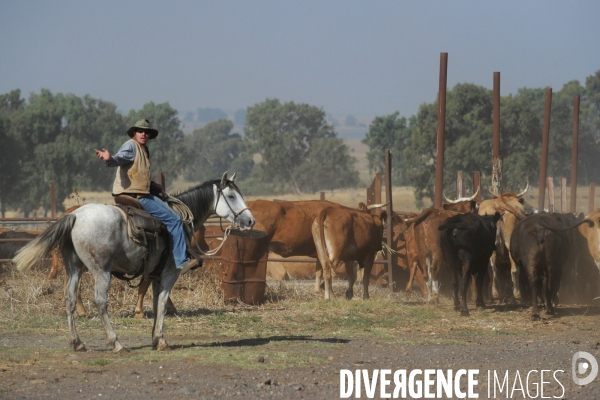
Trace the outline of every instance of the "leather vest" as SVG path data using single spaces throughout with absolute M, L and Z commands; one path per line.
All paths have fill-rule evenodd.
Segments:
M 116 195 L 125 193 L 130 194 L 150 194 L 150 162 L 148 154 L 145 148 L 133 139 L 129 139 L 135 144 L 136 152 L 135 158 L 132 163 L 118 167 L 115 180 L 113 186 L 112 194 Z

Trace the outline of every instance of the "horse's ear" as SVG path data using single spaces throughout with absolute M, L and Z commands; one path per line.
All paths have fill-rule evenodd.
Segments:
M 228 171 L 226 171 L 223 175 L 221 181 L 221 185 L 225 185 L 227 181 L 227 177 Z
M 233 172 L 235 173 L 231 176 L 230 180 L 231 182 L 235 182 L 236 174 L 236 172 Z

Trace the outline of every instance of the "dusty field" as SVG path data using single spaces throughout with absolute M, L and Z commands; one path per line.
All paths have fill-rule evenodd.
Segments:
M 502 376 L 508 369 L 511 388 L 517 370 L 524 381 L 529 370 L 564 370 L 556 375 L 562 387 L 547 373 L 544 396 L 573 399 L 600 399 L 600 378 L 581 388 L 571 380 L 571 357 L 577 351 L 587 351 L 600 360 L 600 306 L 560 305 L 557 317 L 537 322 L 529 321 L 530 309 L 519 306 L 492 305 L 482 310 L 473 310 L 470 318 L 460 317 L 447 298 L 438 306 L 425 305 L 419 294 L 407 295 L 371 286 L 371 300 L 343 300 L 344 282 L 338 282 L 335 287 L 338 298 L 327 303 L 314 293 L 311 282 L 270 282 L 267 290 L 268 302 L 259 307 L 223 303 L 215 278 L 204 271 L 196 271 L 181 278 L 172 294 L 179 313 L 166 320 L 166 337 L 173 349 L 170 353 L 153 351 L 150 345 L 151 319 L 132 319 L 136 291 L 115 280 L 110 291 L 112 322 L 127 351 L 115 354 L 104 349 L 104 332 L 97 317 L 76 319 L 78 330 L 89 351 L 77 354 L 69 350 L 66 320 L 62 314 L 62 282 L 46 280 L 46 270 L 31 271 L 23 275 L 5 267 L 0 277 L 0 398 L 114 398 L 118 399 L 177 398 L 297 398 L 328 399 L 340 397 L 340 369 L 366 369 L 371 375 L 375 369 L 479 369 L 477 392 L 480 398 L 488 398 L 487 373 L 495 371 Z M 93 316 L 91 277 L 84 274 L 83 297 Z M 535 393 L 532 382 L 541 380 L 533 373 L 529 387 L 532 398 Z M 359 299 L 362 295 L 362 289 L 357 286 L 354 291 Z M 519 390 L 511 398 L 523 398 Z M 149 315 L 150 300 L 148 295 L 146 309 Z M 374 397 L 380 398 L 379 384 Z M 363 385 L 362 397 L 367 398 Z

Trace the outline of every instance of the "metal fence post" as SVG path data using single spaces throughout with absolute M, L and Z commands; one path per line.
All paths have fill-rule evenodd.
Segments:
M 547 165 L 549 141 L 550 121 L 552 97 L 552 89 L 547 87 L 545 97 L 544 121 L 543 126 L 542 149 L 539 184 L 539 188 L 538 209 L 541 213 L 544 209 L 545 184 L 546 182 Z
M 548 211 L 549 213 L 553 213 L 555 209 L 554 204 L 555 204 L 554 200 L 555 200 L 554 188 L 554 184 L 553 177 L 548 177 L 547 179 L 548 191 Z
M 56 201 L 56 197 L 55 182 L 50 182 L 50 194 L 51 212 L 51 216 L 52 218 L 56 218 L 56 210 L 57 206 Z
M 447 73 L 448 53 L 440 53 L 440 69 L 439 82 L 438 105 L 437 145 L 436 166 L 436 172 L 434 192 L 434 207 L 439 209 L 442 205 L 443 176 L 444 152 L 445 123 L 446 107 L 446 97 Z
M 389 249 L 393 249 L 393 230 L 392 221 L 393 211 L 392 202 L 391 171 L 392 157 L 391 152 L 388 148 L 385 153 L 385 190 L 386 188 L 387 216 L 386 226 L 387 234 L 387 242 Z M 391 290 L 394 291 L 396 286 L 394 277 L 392 264 L 393 258 L 391 251 L 386 251 L 388 267 L 388 284 Z

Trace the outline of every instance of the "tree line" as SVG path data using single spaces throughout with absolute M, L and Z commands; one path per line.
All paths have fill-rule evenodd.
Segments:
M 393 151 L 393 183 L 399 185 L 409 185 L 414 188 L 417 204 L 421 205 L 424 198 L 433 199 L 435 172 L 438 100 L 421 105 L 417 114 L 405 119 L 398 112 L 385 116 L 375 117 L 363 142 L 369 146 L 368 159 L 370 171 L 383 171 L 384 160 L 383 151 L 388 148 Z M 456 170 L 464 170 L 468 182 L 471 171 L 482 171 L 482 185 L 490 182 L 491 171 L 493 128 L 493 91 L 471 83 L 460 83 L 447 92 L 444 164 L 444 186 L 447 193 L 452 194 L 455 190 Z M 548 166 L 547 172 L 549 176 L 570 178 L 573 124 L 574 96 L 580 96 L 578 163 L 578 184 L 586 185 L 592 182 L 600 182 L 600 169 L 596 166 L 600 152 L 600 70 L 586 78 L 585 86 L 576 80 L 568 82 L 557 92 L 553 92 L 552 98 Z M 545 98 L 545 88 L 521 88 L 516 94 L 500 97 L 500 153 L 503 159 L 503 186 L 505 191 L 516 191 L 524 186 L 527 178 L 534 185 L 539 184 L 539 178 Z
M 184 135 L 178 112 L 167 103 L 147 103 L 139 110 L 120 113 L 114 103 L 86 96 L 57 93 L 44 89 L 24 99 L 18 89 L 0 96 L 0 211 L 3 217 L 7 210 L 20 210 L 25 216 L 41 208 L 46 212 L 50 206 L 48 192 L 49 182 L 55 181 L 58 199 L 65 199 L 76 186 L 81 191 L 111 191 L 115 170 L 108 168 L 94 156 L 93 148 L 106 148 L 113 154 L 127 138 L 125 131 L 141 118 L 147 118 L 160 133 L 156 140 L 149 143 L 153 175 L 163 170 L 171 180 L 181 175 L 189 182 L 201 182 L 220 177 L 225 170 L 236 172 L 245 194 L 262 195 L 310 192 L 356 187 L 360 184 L 354 158 L 323 110 L 312 105 L 268 99 L 245 109 L 243 133 L 233 132 L 234 123 L 226 118 L 213 121 L 189 135 Z M 393 184 L 413 186 L 418 205 L 426 197 L 433 198 L 436 153 L 437 101 L 420 105 L 418 114 L 405 118 L 398 112 L 374 118 L 363 141 L 369 148 L 367 155 L 370 172 L 384 171 L 384 149 L 391 149 L 393 156 Z M 456 170 L 482 171 L 482 182 L 487 183 L 491 173 L 493 92 L 483 87 L 469 83 L 460 83 L 447 92 L 444 186 L 453 189 Z M 577 80 L 566 83 L 561 90 L 553 93 L 548 176 L 569 177 L 572 135 L 573 97 L 581 97 L 579 136 L 579 185 L 600 180 L 600 171 L 595 164 L 600 148 L 600 69 L 582 85 Z M 518 190 L 528 178 L 532 184 L 538 184 L 545 89 L 522 88 L 515 94 L 501 97 L 501 150 L 505 190 Z
M 233 132 L 233 122 L 226 119 L 214 121 L 188 135 L 183 134 L 177 111 L 167 103 L 157 104 L 149 102 L 139 110 L 131 110 L 126 114 L 120 113 L 114 103 L 86 96 L 80 97 L 71 94 L 53 93 L 45 88 L 24 100 L 19 89 L 0 95 L 0 212 L 4 218 L 6 210 L 19 210 L 26 216 L 42 207 L 45 215 L 50 208 L 49 183 L 55 181 L 57 199 L 66 199 L 75 187 L 80 191 L 110 191 L 116 170 L 108 168 L 95 157 L 94 149 L 107 148 L 113 155 L 127 138 L 126 130 L 141 118 L 147 118 L 159 132 L 158 138 L 149 143 L 153 177 L 161 170 L 172 179 L 181 176 L 194 183 L 219 178 L 225 171 L 236 172 L 246 194 L 268 194 L 288 192 L 314 192 L 358 185 L 358 175 L 347 147 L 328 123 L 323 110 L 306 104 L 282 103 L 276 99 L 270 99 L 247 108 L 243 135 Z

